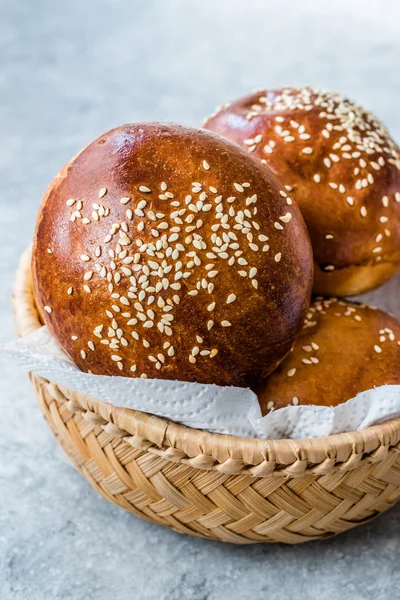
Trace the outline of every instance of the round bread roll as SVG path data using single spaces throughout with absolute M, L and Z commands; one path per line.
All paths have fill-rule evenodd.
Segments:
M 400 265 L 400 160 L 399 149 L 382 124 L 376 117 L 340 94 L 320 91 L 308 87 L 258 91 L 221 107 L 205 122 L 204 127 L 220 134 L 245 147 L 250 154 L 269 166 L 280 178 L 301 209 L 310 233 L 314 253 L 315 267 L 314 292 L 329 295 L 352 295 L 364 292 L 378 286 L 395 274 Z
M 327 406 L 335 406 L 352 398 L 363 391 L 387 384 L 400 384 L 400 323 L 392 316 L 382 311 L 360 304 L 351 304 L 334 298 L 326 299 L 319 298 L 311 304 L 301 333 L 295 343 L 293 350 L 277 369 L 259 388 L 258 393 L 263 415 L 270 411 L 290 405 L 307 404 Z
M 228 385 L 251 386 L 271 372 L 289 351 L 302 325 L 309 302 L 312 284 L 312 253 L 308 233 L 300 212 L 270 171 L 252 159 L 237 145 L 206 131 L 156 123 L 143 123 L 124 126 L 106 133 L 90 144 L 61 171 L 48 188 L 40 209 L 34 240 L 32 269 L 35 298 L 45 323 L 61 346 L 80 369 L 97 374 L 157 378 Z

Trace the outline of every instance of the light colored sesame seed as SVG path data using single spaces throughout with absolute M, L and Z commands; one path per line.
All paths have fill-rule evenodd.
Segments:
M 274 258 L 275 262 L 279 263 L 281 259 L 282 255 L 281 253 L 277 253 Z
M 144 185 L 140 185 L 142 186 L 139 186 L 139 191 L 143 193 L 150 193 L 151 191 L 151 189 Z
M 232 293 L 228 296 L 226 303 L 229 304 L 235 301 L 236 299 L 236 295 Z
M 44 310 L 48 313 L 50 314 L 52 312 L 52 308 L 50 306 L 46 305 L 45 307 L 44 305 Z
M 221 326 L 224 327 L 230 327 L 231 325 L 231 323 L 229 321 L 225 320 L 224 320 L 221 322 Z
M 98 198 L 102 198 L 106 195 L 107 191 L 107 188 L 103 187 L 99 190 Z
M 294 376 L 296 372 L 296 368 L 294 368 L 290 369 L 287 373 L 288 378 L 289 377 L 293 377 Z
M 205 170 L 209 170 L 210 168 L 210 166 L 206 160 L 203 160 L 203 167 Z

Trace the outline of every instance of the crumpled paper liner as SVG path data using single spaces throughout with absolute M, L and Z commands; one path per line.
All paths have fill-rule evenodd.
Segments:
M 267 439 L 295 438 L 300 439 L 322 436 L 360 429 L 400 416 L 400 385 L 387 385 L 362 392 L 352 399 L 335 407 L 311 406 L 291 406 L 273 411 L 263 418 L 257 397 L 250 389 L 164 380 L 103 376 L 84 373 L 78 369 L 56 343 L 45 326 L 29 335 L 0 347 L 3 353 L 13 359 L 22 367 L 51 381 L 117 406 L 151 413 L 183 424 L 193 428 L 245 437 L 257 437 Z

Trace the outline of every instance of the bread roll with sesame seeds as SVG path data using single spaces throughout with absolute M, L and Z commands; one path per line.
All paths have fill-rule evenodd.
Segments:
M 270 167 L 283 182 L 287 191 L 298 203 L 309 230 L 313 247 L 315 264 L 314 292 L 329 295 L 353 295 L 368 291 L 383 283 L 397 272 L 400 266 L 400 158 L 399 149 L 382 124 L 376 117 L 342 95 L 305 87 L 258 91 L 221 107 L 204 124 L 205 128 L 220 134 L 243 146 L 251 155 Z
M 264 416 L 271 410 L 299 404 L 306 405 L 336 406 L 354 397 L 360 392 L 387 384 L 400 384 L 400 323 L 392 316 L 384 312 L 365 305 L 348 303 L 334 298 L 326 299 L 318 298 L 310 306 L 303 329 L 296 341 L 293 350 L 277 369 L 265 381 L 257 391 Z
M 206 131 L 156 123 L 125 125 L 106 133 L 90 144 L 62 170 L 50 186 L 41 205 L 34 238 L 32 270 L 35 299 L 44 321 L 55 338 L 78 367 L 96 374 L 169 379 L 225 385 L 252 386 L 271 372 L 289 351 L 303 323 L 311 294 L 313 261 L 308 233 L 300 212 L 271 172 L 253 160 L 237 145 Z

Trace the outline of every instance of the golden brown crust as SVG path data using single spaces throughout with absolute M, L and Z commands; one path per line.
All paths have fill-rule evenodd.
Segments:
M 306 319 L 304 328 L 295 343 L 293 351 L 267 379 L 258 390 L 258 394 L 263 415 L 271 410 L 294 404 L 308 404 L 328 406 L 335 406 L 353 397 L 363 391 L 387 384 L 400 384 L 400 323 L 392 316 L 382 311 L 364 305 L 348 303 L 335 298 L 325 299 L 318 298 L 311 304 Z
M 222 107 L 204 123 L 204 127 L 230 139 L 246 148 L 252 155 L 267 164 L 285 183 L 299 206 L 309 229 L 316 263 L 327 273 L 353 266 L 363 267 L 386 262 L 391 263 L 394 271 L 400 267 L 400 161 L 399 150 L 382 124 L 371 114 L 341 95 L 307 88 L 284 88 L 279 90 L 259 91 Z M 319 285 L 319 292 L 332 293 Z M 367 278 L 363 291 L 369 290 Z
M 161 124 L 134 124 L 110 131 L 93 142 L 65 167 L 46 192 L 39 214 L 34 240 L 32 269 L 35 297 L 49 329 L 77 366 L 83 370 L 106 375 L 136 376 L 250 386 L 273 370 L 290 349 L 295 336 L 301 328 L 309 300 L 312 282 L 312 255 L 307 231 L 300 212 L 271 173 L 231 142 L 205 131 Z
M 313 293 L 330 296 L 350 296 L 359 295 L 365 292 L 365 290 L 372 290 L 382 285 L 397 273 L 399 264 L 390 262 L 380 262 L 361 265 L 354 265 L 328 272 L 322 270 L 318 264 L 314 262 L 314 274 Z

